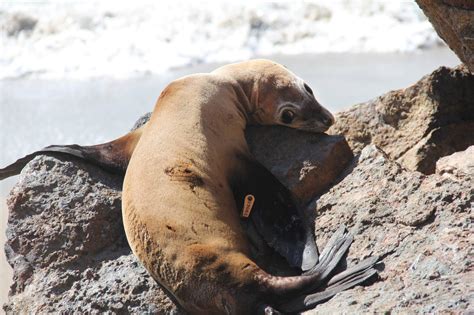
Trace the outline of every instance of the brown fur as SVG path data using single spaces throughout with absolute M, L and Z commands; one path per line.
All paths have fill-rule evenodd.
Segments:
M 250 259 L 247 241 L 239 222 L 239 211 L 236 207 L 231 186 L 233 176 L 241 172 L 246 166 L 242 161 L 242 156 L 251 158 L 244 136 L 245 127 L 248 123 L 265 124 L 277 124 L 276 111 L 281 103 L 292 102 L 301 107 L 302 102 L 310 102 L 310 97 L 304 93 L 296 76 L 281 66 L 269 61 L 257 60 L 223 67 L 210 74 L 197 74 L 174 81 L 163 92 L 133 154 L 124 180 L 123 201 L 123 217 L 126 234 L 133 251 L 155 279 L 168 289 L 189 313 L 215 313 L 244 314 L 254 312 L 257 301 L 265 295 L 276 293 L 264 285 L 265 273 Z M 314 101 L 314 111 L 323 115 L 327 112 Z
M 327 279 L 349 248 L 352 239 L 343 226 L 334 236 L 318 261 L 318 252 L 311 232 L 302 222 L 288 190 L 270 173 L 252 159 L 243 133 L 247 124 L 273 125 L 278 124 L 310 131 L 325 131 L 334 121 L 333 116 L 316 101 L 310 88 L 300 79 L 280 65 L 266 60 L 255 60 L 222 67 L 209 74 L 192 75 L 172 82 L 161 94 L 149 122 L 124 136 L 108 143 L 92 146 L 65 145 L 51 146 L 31 154 L 0 170 L 0 180 L 19 173 L 26 163 L 39 154 L 56 153 L 72 155 L 91 162 L 111 171 L 123 174 L 126 170 L 123 194 L 123 219 L 125 229 L 131 248 L 153 277 L 169 291 L 186 311 L 196 314 L 247 314 L 255 312 L 257 306 L 267 303 L 275 305 L 281 310 L 292 312 L 308 309 L 341 291 L 363 282 L 376 273 L 373 267 L 378 258 L 371 258 L 346 271 L 321 292 L 306 294 L 327 283 Z M 256 193 L 255 209 L 246 222 L 241 222 L 237 205 L 247 193 Z M 287 277 L 273 276 L 259 267 L 255 261 L 266 268 Z M 298 277 L 290 267 L 302 268 L 309 267 Z M 281 261 L 274 264 L 273 257 Z

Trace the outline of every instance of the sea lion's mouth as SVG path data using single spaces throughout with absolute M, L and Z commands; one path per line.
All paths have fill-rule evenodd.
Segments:
M 320 120 L 315 121 L 314 120 L 305 122 L 292 126 L 288 126 L 296 129 L 314 133 L 322 133 L 326 131 L 330 128 L 330 125 L 325 124 L 319 121 Z

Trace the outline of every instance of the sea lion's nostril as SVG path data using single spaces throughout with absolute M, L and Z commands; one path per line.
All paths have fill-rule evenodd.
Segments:
M 325 125 L 329 127 L 330 126 L 334 124 L 334 118 L 331 116 L 327 116 L 329 117 L 323 117 L 323 119 L 322 120 Z

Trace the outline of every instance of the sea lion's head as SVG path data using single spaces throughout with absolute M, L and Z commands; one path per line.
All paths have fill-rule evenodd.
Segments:
M 228 65 L 217 69 L 212 73 L 231 75 L 239 84 L 245 92 L 250 102 L 250 107 L 247 109 L 249 124 L 272 125 L 283 125 L 292 128 L 314 132 L 325 132 L 334 122 L 334 116 L 316 100 L 312 90 L 307 83 L 283 66 L 270 60 L 262 59 L 257 59 Z
M 314 132 L 325 132 L 334 122 L 334 116 L 317 101 L 312 90 L 306 82 L 287 69 L 283 66 L 274 62 L 266 60 L 259 60 L 258 62 L 263 65 L 263 70 L 256 83 L 256 87 L 258 90 L 258 98 L 256 101 L 256 109 L 255 114 L 260 124 L 282 125 L 293 128 L 303 130 Z

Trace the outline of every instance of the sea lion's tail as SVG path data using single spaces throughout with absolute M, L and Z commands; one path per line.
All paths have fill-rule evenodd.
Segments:
M 0 170 L 0 180 L 19 174 L 26 164 L 39 155 L 54 153 L 64 154 L 74 156 L 82 159 L 114 173 L 124 174 L 132 154 L 141 136 L 144 127 L 142 126 L 115 140 L 102 144 L 90 146 L 70 145 L 52 145 L 27 155 L 19 159 L 15 162 Z

